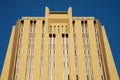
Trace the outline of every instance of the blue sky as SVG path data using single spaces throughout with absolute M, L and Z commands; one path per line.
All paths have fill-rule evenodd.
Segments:
M 61 10 L 65 11 L 67 10 L 69 6 L 71 6 L 73 11 L 73 16 L 93 16 L 101 21 L 101 22 L 105 27 L 106 31 L 109 41 L 113 55 L 115 62 L 119 75 L 120 76 L 120 41 L 120 28 L 119 24 L 120 16 L 120 0 L 0 0 L 0 73 L 2 70 L 3 64 L 7 49 L 10 36 L 11 32 L 12 26 L 13 25 L 16 23 L 17 19 L 21 18 L 23 16 L 44 16 L 45 6 L 47 6 L 51 9 L 49 10 L 55 11 L 53 10 L 61 11 Z

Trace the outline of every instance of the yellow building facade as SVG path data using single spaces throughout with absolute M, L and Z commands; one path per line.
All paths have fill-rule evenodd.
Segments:
M 45 17 L 23 17 L 17 21 L 16 25 L 13 26 L 10 39 L 6 56 L 1 76 L 1 80 L 119 80 L 118 74 L 115 65 L 111 51 L 107 37 L 105 31 L 104 26 L 101 25 L 99 21 L 93 17 L 76 17 L 72 16 L 72 9 L 73 8 L 69 7 L 68 11 L 50 11 L 48 7 L 46 7 Z

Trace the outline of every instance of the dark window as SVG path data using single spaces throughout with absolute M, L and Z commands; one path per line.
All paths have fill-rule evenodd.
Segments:
M 85 23 L 83 22 L 85 21 L 81 21 L 81 24 Z
M 50 39 L 52 36 L 52 34 L 49 34 Z
M 89 80 L 89 76 L 87 74 L 87 80 Z
M 87 27 L 87 21 L 85 21 L 85 27 Z
M 75 22 L 76 21 L 73 21 L 73 25 Z
M 30 24 L 32 24 L 32 20 L 30 20 Z
M 99 49 L 98 51 L 98 55 L 100 55 Z
M 68 80 L 70 80 L 69 74 L 68 76 Z
M 66 38 L 68 38 L 68 34 L 66 34 Z
M 24 24 L 24 20 L 21 20 L 21 23 Z
M 64 38 L 64 36 L 66 35 L 62 34 L 62 38 Z
M 79 80 L 78 75 L 76 75 L 76 80 Z
M 96 24 L 96 20 L 94 20 L 94 24 Z
M 75 51 L 75 56 L 77 56 L 76 49 Z
M 85 24 L 87 24 L 87 21 L 85 21 Z
M 54 39 L 56 36 L 56 34 L 53 34 Z
M 41 22 L 44 24 L 45 24 L 45 21 Z
M 34 24 L 36 24 L 36 21 L 34 21 Z
M 101 75 L 101 79 L 104 80 L 103 77 L 103 75 Z

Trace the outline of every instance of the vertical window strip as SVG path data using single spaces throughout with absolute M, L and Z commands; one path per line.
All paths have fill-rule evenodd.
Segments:
M 70 74 L 69 71 L 70 67 L 69 69 L 69 51 L 68 53 L 69 49 L 68 40 L 68 38 L 66 34 L 65 41 L 65 57 L 66 69 L 66 74 L 67 72 L 66 78 L 68 78 L 67 76 Z M 68 80 L 69 79 L 67 79 L 67 80 Z
M 58 26 L 58 33 L 60 33 L 60 26 Z
M 87 80 L 93 80 L 93 75 L 92 62 L 91 58 L 90 49 L 89 37 L 88 30 L 87 21 L 83 21 L 81 22 L 82 24 L 82 34 L 84 34 L 84 36 L 82 36 L 83 40 L 84 52 L 85 64 L 86 70 L 86 74 Z
M 99 67 L 100 67 L 101 79 L 104 80 L 105 80 L 104 77 L 103 67 L 102 62 L 100 50 L 99 45 L 100 44 L 99 41 L 98 32 L 96 24 L 96 21 L 94 21 L 94 28 L 96 41 L 96 44 L 98 55 Z
M 68 28 L 69 27 L 65 26 L 66 30 L 66 33 L 68 33 Z
M 21 21 L 20 27 L 19 40 L 18 44 L 17 57 L 16 66 L 15 73 L 14 80 L 18 80 L 18 74 L 20 66 L 19 68 L 20 61 L 21 53 L 22 40 L 23 31 L 23 27 L 24 23 L 23 25 L 24 22 Z
M 52 58 L 52 37 L 48 36 L 50 37 L 49 40 L 49 80 L 52 80 L 52 60 L 51 62 Z
M 54 49 L 53 56 L 53 80 L 56 80 L 56 73 L 55 75 L 56 71 L 56 38 L 57 37 L 53 38 L 53 43 L 54 47 L 53 51 Z
M 43 80 L 43 69 L 44 57 L 44 28 L 45 22 L 43 20 L 42 27 L 42 36 L 41 40 L 42 38 L 41 43 L 41 57 L 40 60 L 41 58 L 40 62 L 41 60 L 40 64 L 41 62 L 40 67 L 40 80 Z
M 73 24 L 73 32 L 74 44 L 74 51 L 75 63 L 76 75 L 76 80 L 79 80 L 78 71 L 78 58 L 77 53 L 77 49 L 76 45 L 77 47 L 76 42 L 76 34 L 75 21 Z
M 65 74 L 66 71 L 65 66 L 65 52 L 64 47 L 65 49 L 64 45 L 65 47 L 64 40 L 64 34 L 62 34 L 62 49 L 63 61 L 63 80 L 67 80 L 64 78 L 66 77 Z M 63 32 L 63 29 L 62 30 Z
M 69 70 L 69 54 L 68 49 L 69 51 L 68 38 L 68 34 L 62 34 L 62 48 L 63 62 L 63 80 L 68 80 Z
M 30 80 L 33 80 L 33 74 L 34 62 L 34 56 L 35 52 L 34 54 L 35 50 L 34 52 L 35 46 L 35 36 L 36 26 L 36 22 L 35 20 L 32 28 L 32 44 L 31 51 L 32 49 L 31 58 L 31 63 L 30 76 Z
M 49 80 L 56 80 L 55 74 L 56 66 L 55 61 L 56 61 L 55 57 L 56 59 L 56 49 L 55 51 L 56 47 L 55 49 L 56 42 L 55 37 L 53 39 L 52 34 L 49 34 L 49 38 L 50 36 L 49 40 L 50 38 L 49 44 L 50 42 L 49 47 L 50 47 L 49 50 L 50 48 L 49 53 Z
M 34 61 L 34 51 L 35 41 L 35 37 L 36 25 L 36 21 L 32 22 L 34 21 L 30 21 L 30 26 L 29 37 L 28 48 L 27 57 L 26 70 L 26 80 L 30 80 L 28 79 L 33 80 L 33 75 Z
M 26 80 L 29 80 L 30 67 L 30 58 L 31 50 L 31 46 L 32 38 L 31 40 L 32 34 L 32 21 L 30 21 L 30 27 L 29 38 L 28 47 L 27 58 L 26 71 Z

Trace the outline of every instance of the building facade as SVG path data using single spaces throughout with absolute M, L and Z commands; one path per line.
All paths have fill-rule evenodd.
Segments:
M 8 48 L 3 68 L 1 78 L 3 80 L 119 80 L 118 74 L 115 65 L 111 51 L 107 37 L 105 31 L 104 26 L 101 25 L 99 21 L 93 17 L 76 17 L 72 16 L 72 9 L 73 8 L 69 7 L 68 11 L 49 11 L 49 7 L 46 7 L 45 17 L 23 17 L 17 21 L 16 25 L 13 26 L 10 39 Z

